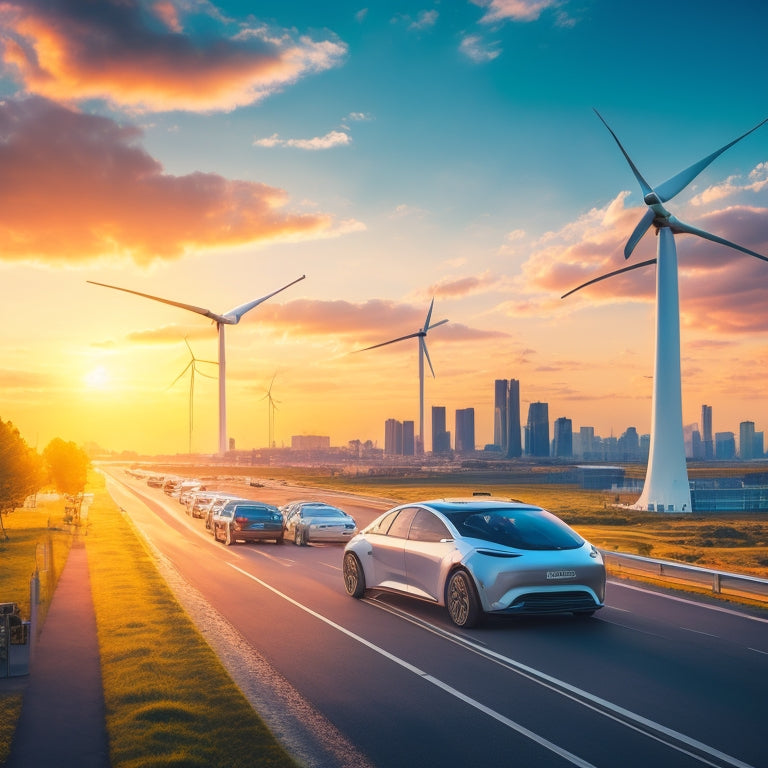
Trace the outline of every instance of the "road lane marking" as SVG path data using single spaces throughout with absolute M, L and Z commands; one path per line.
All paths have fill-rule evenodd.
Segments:
M 276 589 L 264 581 L 233 564 L 228 563 L 229 566 L 291 604 L 343 634 L 393 662 L 399 666 L 465 703 L 559 756 L 573 765 L 583 768 L 597 768 L 588 762 L 481 703 L 397 656 L 380 647 L 313 610 Z

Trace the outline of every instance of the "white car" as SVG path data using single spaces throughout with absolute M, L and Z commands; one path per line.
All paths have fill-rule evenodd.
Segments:
M 344 543 L 350 540 L 357 534 L 358 530 L 355 520 L 341 509 L 325 503 L 308 501 L 289 504 L 284 509 L 286 536 L 299 546 L 317 542 L 334 543 Z

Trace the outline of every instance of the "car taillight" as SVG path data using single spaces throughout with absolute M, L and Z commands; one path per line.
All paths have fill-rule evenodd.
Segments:
M 247 522 L 249 518 L 245 517 L 234 517 L 234 522 L 241 525 Z

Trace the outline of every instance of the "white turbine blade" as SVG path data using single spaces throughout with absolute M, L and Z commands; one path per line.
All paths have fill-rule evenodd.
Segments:
M 594 111 L 611 134 L 628 163 L 643 192 L 644 197 L 653 191 L 652 187 L 648 184 L 633 162 L 614 132 L 599 112 L 595 109 Z
M 426 327 L 425 330 L 428 331 L 446 323 L 450 320 L 444 319 Z
M 426 318 L 425 323 L 422 330 L 425 332 L 429 329 L 430 325 L 430 321 L 433 309 L 434 303 L 434 296 L 430 304 Z
M 626 267 L 620 269 L 590 280 L 573 289 L 561 296 L 561 299 L 565 298 L 585 287 L 625 272 L 626 272 L 656 263 L 657 259 L 655 258 Z
M 624 254 L 625 260 L 630 257 L 636 246 L 652 224 L 656 214 L 651 208 L 648 208 L 625 245 Z
M 685 233 L 695 235 L 707 240 L 723 245 L 765 261 L 768 261 L 768 257 L 760 254 L 730 241 L 684 223 L 674 217 L 670 217 L 670 227 L 674 233 Z
M 426 344 L 424 336 L 420 336 L 419 339 L 421 347 L 428 364 L 431 372 L 435 379 L 435 373 L 430 358 Z
M 372 349 L 377 348 L 398 342 L 404 340 L 420 336 L 422 332 L 420 331 L 403 336 L 365 348 L 360 350 L 355 350 L 358 352 L 366 351 Z
M 172 388 L 186 373 L 193 364 L 195 362 L 191 359 L 189 362 L 178 376 L 174 380 L 169 386 L 168 389 Z
M 660 201 L 663 202 L 670 200 L 687 186 L 694 179 L 710 164 L 725 151 L 759 128 L 768 121 L 768 117 L 737 138 L 688 168 L 656 187 L 655 191 Z
M 87 281 L 88 283 L 117 290 L 143 297 L 173 306 L 191 311 L 209 318 L 219 323 L 227 321 L 223 317 L 207 309 L 179 302 L 174 301 L 128 289 L 93 281 Z
M 307 277 L 303 274 L 302 276 L 274 291 L 260 298 L 239 306 L 225 313 L 224 318 L 224 322 L 231 324 L 237 324 L 243 315 L 265 301 Z

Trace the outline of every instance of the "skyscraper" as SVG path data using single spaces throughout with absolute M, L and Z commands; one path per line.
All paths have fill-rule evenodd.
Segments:
M 508 458 L 519 458 L 522 454 L 520 412 L 520 399 L 519 380 L 510 378 L 509 383 L 507 403 L 508 441 L 506 454 Z
M 393 418 L 385 420 L 385 444 L 384 453 L 387 455 L 402 455 L 403 451 L 403 426 L 401 422 Z
M 505 379 L 496 379 L 494 387 L 494 444 L 499 447 L 502 453 L 506 455 L 508 444 L 508 381 Z
M 702 405 L 702 437 L 704 456 L 705 461 L 713 459 L 715 454 L 712 427 L 712 406 L 706 405 Z
M 463 453 L 475 451 L 474 408 L 456 409 L 455 418 L 455 451 Z
M 526 430 L 526 454 L 530 456 L 541 457 L 546 457 L 550 456 L 549 434 L 548 403 L 538 402 L 534 402 L 529 405 L 528 418 Z
M 402 453 L 406 456 L 411 456 L 415 455 L 415 422 L 412 420 L 403 421 L 402 430 Z
M 740 423 L 739 455 L 742 460 L 750 460 L 755 458 L 755 425 L 753 421 L 745 421 Z
M 573 455 L 572 424 L 572 420 L 561 416 L 555 421 L 554 428 L 554 445 L 553 456 L 560 458 L 568 458 Z
M 446 432 L 446 410 L 445 406 L 432 406 L 432 454 L 446 453 L 450 453 L 450 432 Z

